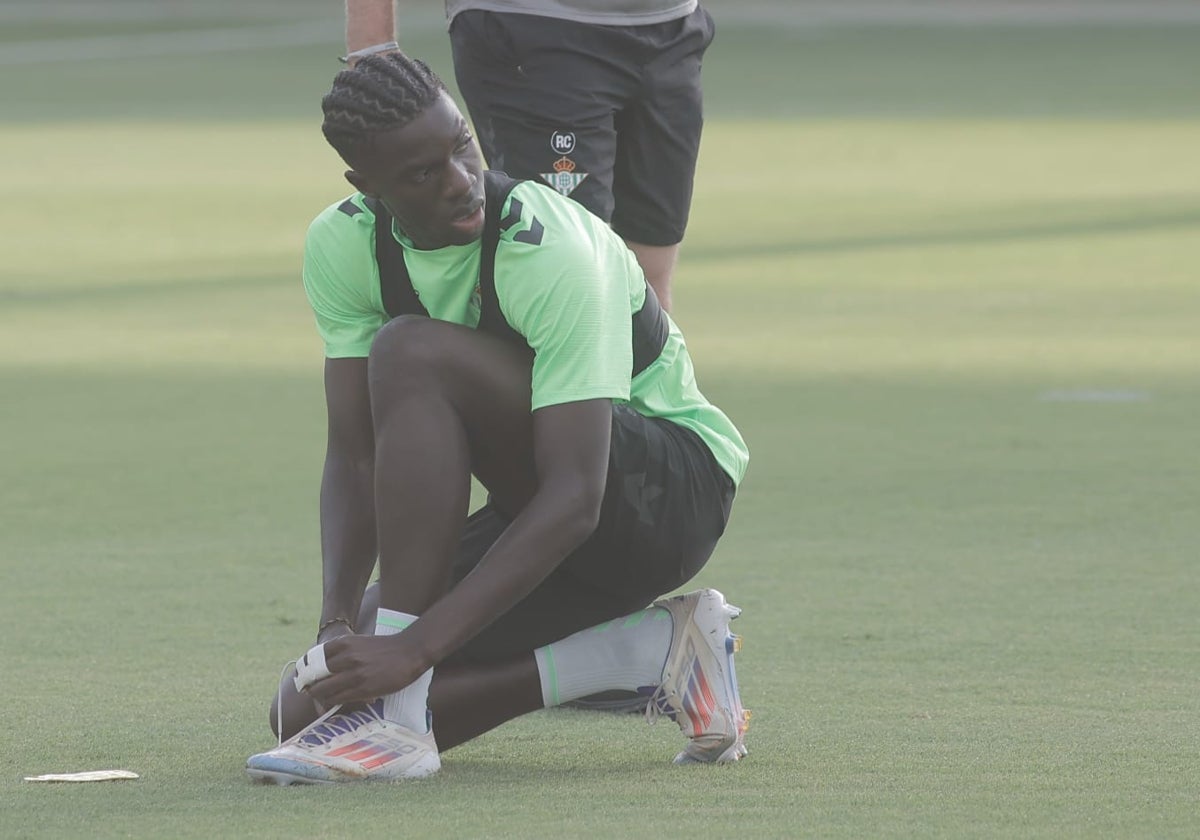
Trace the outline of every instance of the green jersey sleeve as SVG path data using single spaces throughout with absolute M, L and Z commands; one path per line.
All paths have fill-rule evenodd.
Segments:
M 310 224 L 305 243 L 303 277 L 305 291 L 315 316 L 318 332 L 323 342 L 327 358 L 367 357 L 375 335 L 387 319 L 379 290 L 378 268 L 375 261 L 373 244 L 374 216 L 364 209 L 351 216 L 336 205 L 327 209 Z

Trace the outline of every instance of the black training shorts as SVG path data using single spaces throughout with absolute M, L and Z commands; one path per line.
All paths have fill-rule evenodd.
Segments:
M 652 246 L 674 245 L 682 240 L 687 223 L 702 126 L 701 61 L 714 33 L 712 18 L 699 7 L 692 14 L 672 21 L 642 26 L 604 26 L 530 15 L 472 10 L 457 14 L 450 27 L 456 76 L 489 167 L 523 179 L 543 180 L 582 204 L 611 225 L 625 240 Z
M 607 484 L 597 531 L 524 600 L 478 635 L 447 661 L 494 662 L 529 652 L 580 630 L 647 607 L 655 598 L 684 584 L 704 566 L 727 525 L 736 488 L 696 433 L 665 420 L 647 418 L 624 406 L 614 406 Z M 469 517 L 454 572 L 456 582 L 469 573 L 510 522 L 489 504 Z

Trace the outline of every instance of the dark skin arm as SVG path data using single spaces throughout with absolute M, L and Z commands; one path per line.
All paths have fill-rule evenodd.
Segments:
M 365 358 L 326 359 L 324 375 L 328 420 L 327 449 L 320 494 L 320 516 L 323 569 L 323 597 L 320 624 L 340 617 L 354 622 L 377 555 L 374 504 L 374 438 Z M 328 627 L 317 640 L 324 641 L 350 632 L 349 626 L 339 622 Z
M 351 52 L 393 40 L 395 30 L 393 0 L 346 0 L 346 17 L 345 36 L 347 51 Z M 353 67 L 356 61 L 351 60 L 349 65 Z
M 611 428 L 611 402 L 605 399 L 570 403 L 538 409 L 533 418 L 534 454 L 538 485 L 534 496 L 470 575 L 432 606 L 404 632 L 393 636 L 345 636 L 326 645 L 326 661 L 334 675 L 311 686 L 307 692 L 323 706 L 369 700 L 401 689 L 457 649 L 534 589 L 563 559 L 592 533 L 597 525 L 606 482 Z

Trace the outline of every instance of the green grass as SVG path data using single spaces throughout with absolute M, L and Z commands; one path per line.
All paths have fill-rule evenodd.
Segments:
M 299 250 L 308 218 L 347 190 L 313 119 L 338 44 L 330 44 L 276 51 L 8 68 L 0 76 L 0 226 L 5 232 L 0 284 L 0 650 L 7 711 L 0 753 L 0 837 L 357 837 L 389 830 L 416 837 L 963 837 L 1192 837 L 1200 756 L 1197 416 L 1200 412 L 1200 135 L 1200 27 L 935 28 L 760 29 L 726 24 L 707 62 L 709 120 L 676 301 L 705 389 L 744 429 L 754 456 L 728 535 L 697 583 L 718 586 L 744 608 L 739 676 L 754 719 L 749 760 L 730 768 L 670 767 L 680 736 L 670 727 L 563 711 L 533 714 L 446 755 L 444 773 L 427 783 L 381 788 L 283 790 L 250 786 L 241 771 L 245 756 L 269 744 L 264 708 L 280 667 L 309 641 L 318 604 L 316 489 L 324 437 L 319 346 L 298 282 Z M 139 782 L 67 787 L 24 785 L 23 775 L 103 767 L 135 769 Z M 446 73 L 444 36 L 430 28 L 415 36 Z M 765 55 L 774 38 L 800 46 Z

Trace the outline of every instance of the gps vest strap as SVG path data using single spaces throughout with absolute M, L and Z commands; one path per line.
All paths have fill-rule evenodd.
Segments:
M 526 339 L 508 324 L 501 310 L 495 285 L 495 259 L 501 233 L 520 220 L 520 213 L 500 216 L 511 190 L 522 181 L 509 178 L 504 172 L 486 171 L 485 176 L 485 219 L 482 237 L 479 283 L 480 299 L 480 318 L 478 329 L 528 349 Z M 381 293 L 384 308 L 390 318 L 402 315 L 429 315 L 414 289 L 404 258 L 403 247 L 392 234 L 392 217 L 379 200 L 367 199 L 368 205 L 375 215 L 375 254 L 379 269 Z M 645 301 L 642 308 L 632 316 L 633 350 L 632 376 L 637 376 L 658 358 L 667 341 L 669 330 L 667 319 L 651 287 L 647 283 Z

